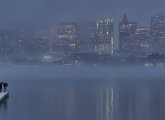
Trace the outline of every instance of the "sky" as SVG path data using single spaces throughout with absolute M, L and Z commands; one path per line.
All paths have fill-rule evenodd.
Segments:
M 164 1 L 162 0 L 0 0 L 0 24 L 1 26 L 5 26 L 13 24 L 24 24 L 31 25 L 35 24 L 40 25 L 46 25 L 57 24 L 61 22 L 83 22 L 94 21 L 98 19 L 107 18 L 113 18 L 116 24 L 122 19 L 123 15 L 123 14 L 127 14 L 128 18 L 133 21 L 137 21 L 140 25 L 145 25 L 145 26 L 149 25 L 150 19 L 154 14 L 161 13 L 165 13 Z

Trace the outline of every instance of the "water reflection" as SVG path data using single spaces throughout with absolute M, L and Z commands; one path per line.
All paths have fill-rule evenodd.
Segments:
M 56 117 L 61 120 L 74 120 L 75 116 L 75 112 L 76 110 L 75 106 L 76 100 L 75 88 L 67 87 L 58 87 L 60 88 L 55 88 L 55 92 L 56 91 L 54 95 L 56 98 L 55 102 L 56 110 L 55 108 Z
M 5 110 L 3 111 L 7 110 L 8 104 L 8 102 L 9 96 L 7 96 L 4 101 L 0 103 L 0 109 Z
M 119 117 L 120 115 L 119 119 L 126 120 L 149 120 L 150 114 L 150 88 L 147 87 L 130 85 L 131 86 L 123 86 L 119 88 L 119 108 L 120 112 Z
M 59 120 L 164 120 L 165 116 L 165 93 L 164 95 L 165 88 L 165 84 L 162 82 L 141 82 L 137 83 L 128 81 L 126 82 L 101 82 L 101 84 L 96 82 L 84 82 L 80 83 L 73 81 L 70 83 L 62 83 L 58 84 L 54 80 L 47 82 L 41 81 L 38 87 L 33 87 L 32 83 L 36 81 L 26 82 L 27 86 L 31 85 L 31 87 L 22 87 L 21 89 L 15 86 L 22 86 L 19 84 L 25 83 L 25 81 L 19 82 L 16 84 L 10 85 L 12 90 L 11 97 L 7 101 L 0 105 L 0 120 L 9 120 L 13 119 L 18 118 L 26 120 L 33 119 L 45 120 L 46 118 L 50 120 L 58 119 Z
M 96 120 L 113 120 L 114 118 L 114 106 L 115 108 L 114 101 L 115 101 L 114 96 L 115 93 L 114 88 L 100 88 L 95 91 L 97 91 L 96 94 Z

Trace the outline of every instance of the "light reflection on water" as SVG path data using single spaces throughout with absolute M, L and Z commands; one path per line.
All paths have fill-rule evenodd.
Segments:
M 0 120 L 56 120 L 118 120 L 164 120 L 165 116 L 165 96 L 164 92 L 165 90 L 165 86 L 164 82 L 158 80 L 156 81 L 148 81 L 142 82 L 142 80 L 138 82 L 132 82 L 132 80 L 125 80 L 121 81 L 101 80 L 94 81 L 88 80 L 59 80 L 51 79 L 53 80 L 39 79 L 41 80 L 26 79 L 22 80 L 18 79 L 15 79 L 7 81 L 11 84 L 9 85 L 10 96 L 5 103 L 0 105 Z

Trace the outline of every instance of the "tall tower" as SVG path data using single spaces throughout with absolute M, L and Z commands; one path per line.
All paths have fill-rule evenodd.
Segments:
M 137 27 L 137 23 L 135 22 L 131 22 L 128 20 L 126 15 L 124 15 L 123 19 L 119 25 L 119 48 L 121 52 L 127 52 L 131 51 L 132 47 L 131 49 L 131 41 L 132 43 L 131 37 L 136 31 Z
M 114 50 L 114 24 L 113 19 L 103 19 L 105 20 L 101 20 L 97 21 L 96 28 L 96 40 L 97 42 L 96 41 L 95 51 L 98 53 L 109 54 L 113 54 Z

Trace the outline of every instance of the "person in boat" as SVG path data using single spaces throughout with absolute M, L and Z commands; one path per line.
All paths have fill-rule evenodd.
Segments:
M 0 82 L 0 92 L 2 92 L 3 82 Z
M 6 91 L 6 89 L 8 85 L 8 83 L 3 83 L 4 91 L 5 93 Z

